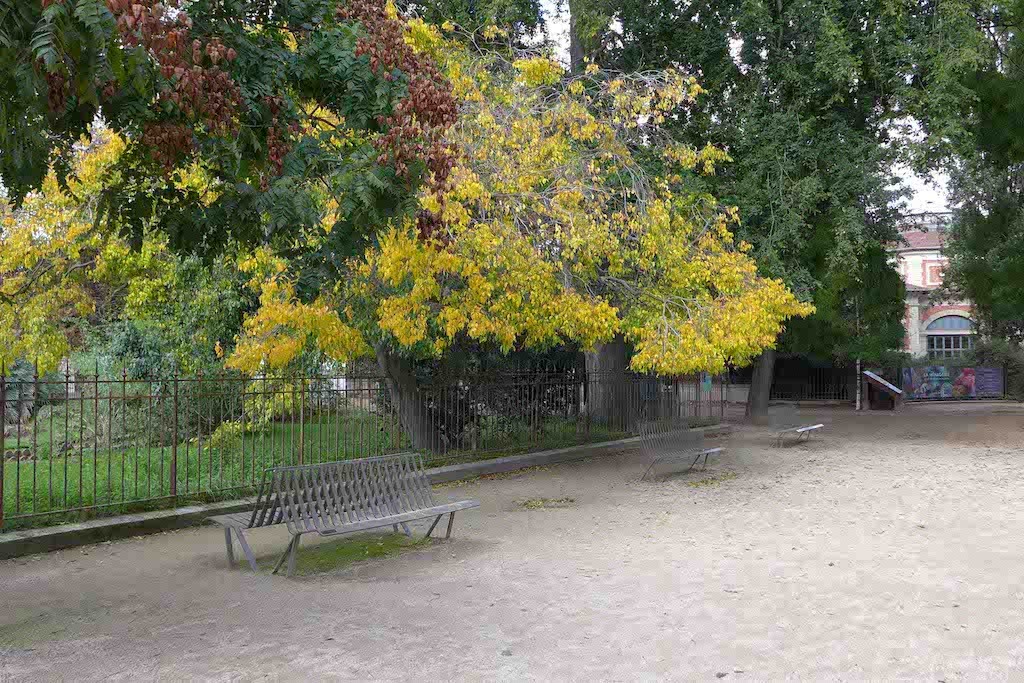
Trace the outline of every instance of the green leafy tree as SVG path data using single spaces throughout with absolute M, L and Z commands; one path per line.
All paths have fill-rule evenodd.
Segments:
M 955 208 L 950 239 L 946 249 L 950 261 L 946 276 L 946 289 L 952 297 L 970 299 L 982 330 L 994 338 L 1006 338 L 1018 344 L 1024 339 L 1024 215 L 1024 131 L 1019 123 L 1024 119 L 1024 51 L 1019 28 L 1024 17 L 1024 4 L 1018 0 L 978 9 L 979 30 L 988 40 L 987 61 L 965 82 L 973 94 L 961 106 L 964 138 L 954 151 L 950 187 Z
M 441 355 L 460 337 L 498 344 L 505 352 L 518 346 L 549 347 L 569 340 L 587 348 L 618 334 L 636 346 L 632 368 L 668 373 L 722 370 L 728 358 L 748 359 L 776 337 L 784 319 L 809 313 L 778 280 L 760 277 L 744 243 L 733 239 L 736 211 L 682 185 L 680 173 L 697 168 L 709 173 L 723 157 L 720 149 L 662 141 L 665 122 L 683 115 L 701 89 L 693 79 L 675 69 L 620 76 L 589 67 L 568 79 L 559 64 L 541 53 L 491 49 L 444 34 L 420 20 L 406 21 L 380 0 L 280 3 L 201 0 L 170 8 L 155 1 L 108 0 L 97 23 L 55 0 L 23 27 L 1 58 L 24 71 L 7 97 L 45 112 L 38 130 L 14 113 L 1 122 L 20 139 L 40 141 L 59 157 L 64 130 L 57 122 L 102 114 L 128 143 L 111 176 L 101 217 L 140 245 L 155 227 L 173 250 L 213 257 L 241 246 L 248 254 L 240 265 L 258 290 L 259 309 L 248 321 L 231 361 L 241 370 L 287 365 L 313 345 L 337 360 L 374 352 L 415 446 L 430 443 L 415 383 L 413 360 Z M 9 168 L 2 168 L 16 198 L 32 187 Z M 45 48 L 30 36 L 53 28 L 58 38 Z
M 103 217 L 138 243 L 155 221 L 174 249 L 213 254 L 232 241 L 288 247 L 302 230 L 325 231 L 320 207 L 326 195 L 338 205 L 319 256 L 326 268 L 336 267 L 366 241 L 367 227 L 415 208 L 415 190 L 429 178 L 443 182 L 447 160 L 439 136 L 455 117 L 454 106 L 428 64 L 407 56 L 377 3 L 360 1 L 343 6 L 329 0 L 271 3 L 255 0 L 197 0 L 181 7 L 176 0 L 49 0 L 40 4 L 2 0 L 0 38 L 0 177 L 17 206 L 28 191 L 39 186 L 52 158 L 62 182 L 69 172 L 73 145 L 98 115 L 129 143 L 101 206 Z M 182 175 L 197 167 L 205 171 L 206 184 L 182 183 Z
M 973 67 L 977 49 L 975 22 L 967 7 L 955 3 L 895 5 L 877 0 L 839 4 L 824 0 L 755 2 L 708 0 L 686 3 L 619 0 L 612 12 L 622 30 L 603 57 L 625 69 L 654 68 L 667 63 L 687 66 L 708 86 L 709 96 L 692 115 L 677 122 L 676 132 L 683 141 L 708 140 L 723 146 L 735 162 L 723 166 L 714 177 L 694 180 L 739 208 L 742 224 L 737 234 L 754 246 L 752 252 L 762 271 L 784 280 L 802 299 L 815 303 L 817 314 L 791 323 L 779 342 L 785 350 L 831 356 L 869 355 L 901 345 L 902 292 L 898 276 L 884 259 L 884 246 L 896 240 L 901 194 L 894 171 L 898 162 L 926 163 L 957 117 L 955 103 L 968 94 L 960 78 Z M 749 412 L 759 417 L 766 411 L 775 353 L 769 348 L 756 362 Z M 905 142 L 909 116 L 931 114 L 927 143 L 914 147 Z

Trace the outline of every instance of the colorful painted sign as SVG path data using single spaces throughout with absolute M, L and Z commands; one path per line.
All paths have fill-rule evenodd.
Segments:
M 1001 398 L 1004 392 L 1002 368 L 953 368 L 937 365 L 903 369 L 903 389 L 907 399 L 958 399 L 981 398 Z
M 980 398 L 985 397 L 993 397 L 1002 398 L 1005 393 L 1005 385 L 1004 387 L 1005 374 L 1002 368 L 983 367 L 975 368 L 975 383 L 976 397 Z

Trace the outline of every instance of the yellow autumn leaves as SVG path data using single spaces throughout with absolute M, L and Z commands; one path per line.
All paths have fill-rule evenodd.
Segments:
M 603 299 L 583 295 L 562 285 L 554 263 L 540 258 L 531 243 L 513 232 L 497 233 L 500 223 L 469 231 L 450 246 L 417 239 L 410 230 L 393 230 L 382 237 L 380 246 L 368 252 L 360 273 L 367 295 L 379 291 L 370 284 L 376 282 L 400 292 L 380 298 L 378 326 L 406 348 L 426 341 L 433 352 L 442 354 L 460 333 L 477 340 L 494 342 L 508 352 L 518 341 L 530 346 L 550 345 L 571 337 L 585 344 L 597 343 L 615 328 L 615 310 Z
M 314 344 L 328 357 L 345 359 L 367 354 L 369 349 L 359 332 L 341 320 L 336 302 L 327 291 L 310 303 L 301 302 L 297 296 L 294 283 L 286 274 L 286 262 L 267 249 L 258 249 L 240 263 L 239 268 L 250 276 L 250 286 L 259 292 L 259 309 L 245 320 L 242 335 L 227 362 L 228 367 L 245 370 L 253 370 L 265 365 L 276 368 L 285 366 L 309 345 Z
M 46 177 L 40 190 L 29 195 L 17 211 L 0 197 L 0 359 L 9 365 L 18 359 L 36 360 L 43 371 L 55 368 L 70 348 L 63 321 L 71 317 L 86 315 L 93 310 L 93 300 L 86 286 L 85 275 L 102 266 L 107 239 L 94 225 L 94 214 L 104 172 L 116 161 L 124 147 L 123 140 L 111 134 L 101 134 L 79 150 L 74 176 L 66 188 L 62 187 L 53 171 Z
M 411 220 L 384 227 L 362 257 L 351 261 L 348 280 L 311 303 L 300 303 L 283 263 L 261 281 L 261 310 L 251 318 L 231 364 L 244 369 L 285 364 L 310 343 L 342 361 L 381 343 L 423 356 L 444 354 L 459 337 L 494 343 L 507 351 L 518 345 L 537 347 L 572 342 L 588 348 L 621 333 L 634 343 L 633 369 L 669 374 L 721 370 L 727 361 L 743 363 L 773 343 L 786 318 L 810 314 L 812 307 L 798 301 L 780 282 L 759 277 L 744 245 L 734 245 L 730 227 L 740 218 L 710 198 L 686 193 L 679 182 L 687 172 L 713 173 L 729 156 L 711 145 L 698 150 L 670 141 L 660 125 L 702 92 L 694 79 L 675 71 L 636 75 L 609 74 L 590 64 L 583 74 L 567 79 L 560 65 L 542 54 L 511 59 L 498 52 L 475 52 L 418 19 L 410 23 L 406 42 L 439 61 L 461 102 L 460 118 L 448 140 L 460 153 L 451 186 L 442 193 L 423 193 L 419 204 L 442 219 L 442 228 L 429 239 L 420 238 Z M 636 155 L 660 152 L 665 173 L 651 177 Z M 352 307 L 372 319 L 359 320 Z
M 682 182 L 689 173 L 712 173 L 730 158 L 712 145 L 697 149 L 672 141 L 661 126 L 702 92 L 694 79 L 678 71 L 613 75 L 590 63 L 582 74 L 570 76 L 549 56 L 469 49 L 452 33 L 415 20 L 408 23 L 407 43 L 437 60 L 450 79 L 462 109 L 447 141 L 459 152 L 450 186 L 440 193 L 423 192 L 419 206 L 439 217 L 442 227 L 428 240 L 419 235 L 411 218 L 376 227 L 365 253 L 349 262 L 342 278 L 313 297 L 299 295 L 293 268 L 282 256 L 261 248 L 240 261 L 259 297 L 259 309 L 247 318 L 228 365 L 245 371 L 284 366 L 312 346 L 340 361 L 367 354 L 379 343 L 420 355 L 442 355 L 461 337 L 495 344 L 508 351 L 517 346 L 541 347 L 570 342 L 588 348 L 621 333 L 634 343 L 633 369 L 665 373 L 721 370 L 727 361 L 742 363 L 773 343 L 785 319 L 810 313 L 780 282 L 759 277 L 744 245 L 734 245 L 730 229 L 740 218 L 708 197 L 686 192 Z M 159 300 L 167 286 L 163 241 L 149 240 L 141 253 L 94 228 L 94 205 L 102 179 L 125 147 L 120 138 L 100 135 L 81 156 L 70 193 L 61 189 L 53 175 L 17 214 L 0 201 L 0 320 L 6 361 L 39 355 L 44 366 L 53 366 L 69 349 L 61 319 L 88 313 L 93 303 L 77 273 L 89 270 L 94 278 L 127 281 L 127 310 Z M 333 225 L 345 198 L 323 194 L 324 230 Z M 217 187 L 196 168 L 180 180 L 213 194 Z M 653 176 L 639 157 L 660 156 L 660 173 Z M 340 140 L 349 134 L 342 119 L 330 119 Z

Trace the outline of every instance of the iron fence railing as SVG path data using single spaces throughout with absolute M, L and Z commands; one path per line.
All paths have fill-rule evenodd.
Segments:
M 854 402 L 856 397 L 856 370 L 852 367 L 832 367 L 830 368 L 808 368 L 784 373 L 776 372 L 769 397 L 773 400 L 796 401 L 835 401 Z
M 0 374 L 0 422 L 3 426 L 3 475 L 0 479 L 0 528 L 50 523 L 80 516 L 170 506 L 190 501 L 235 497 L 254 489 L 266 467 L 332 461 L 410 450 L 423 451 L 432 465 L 519 452 L 613 439 L 636 433 L 639 422 L 648 417 L 676 416 L 696 421 L 715 421 L 723 415 L 727 388 L 718 378 L 654 378 L 630 374 L 600 375 L 573 369 L 472 375 L 420 385 L 412 414 L 402 414 L 381 376 L 302 377 L 178 376 L 146 379 L 65 373 L 58 376 Z M 409 425 L 420 426 L 412 441 Z

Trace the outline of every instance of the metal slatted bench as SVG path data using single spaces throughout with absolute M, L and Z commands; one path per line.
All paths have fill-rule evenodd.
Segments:
M 823 428 L 824 423 L 807 424 L 801 425 L 797 415 L 796 407 L 790 404 L 779 411 L 775 418 L 773 426 L 775 433 L 775 445 L 781 447 L 787 435 L 795 434 L 797 441 L 804 438 L 809 439 L 812 433 Z
M 256 560 L 243 532 L 249 529 L 284 524 L 293 538 L 272 572 L 276 574 L 286 558 L 288 562 L 287 575 L 292 575 L 301 534 L 315 532 L 324 537 L 391 526 L 397 531 L 399 525 L 411 536 L 407 522 L 435 517 L 425 536 L 430 536 L 443 515 L 449 514 L 446 538 L 450 538 L 455 512 L 480 506 L 475 500 L 441 503 L 435 500 L 421 456 L 410 453 L 311 465 L 268 468 L 264 473 L 256 503 L 252 512 L 216 516 L 209 519 L 224 528 L 229 566 L 234 566 L 233 532 L 251 568 L 256 571 Z
M 706 467 L 709 456 L 723 451 L 722 447 L 704 448 L 704 435 L 702 431 L 690 429 L 688 424 L 670 419 L 643 421 L 640 426 L 641 450 L 652 458 L 650 464 L 640 479 L 645 479 L 657 463 L 673 459 L 686 461 L 692 458 L 687 473 L 703 458 L 703 466 Z

